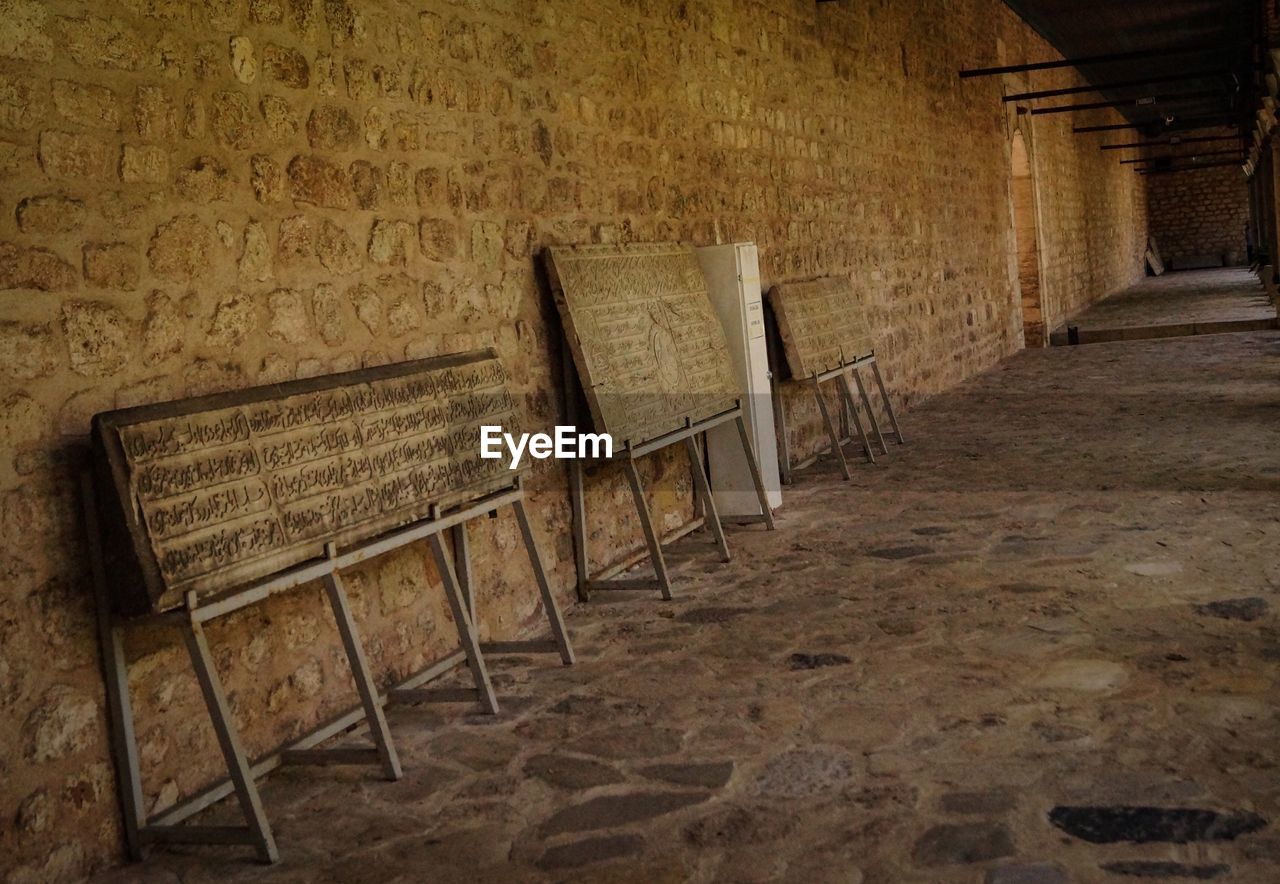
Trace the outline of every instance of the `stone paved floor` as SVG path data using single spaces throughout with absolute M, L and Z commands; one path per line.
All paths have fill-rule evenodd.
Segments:
M 388 785 L 361 769 L 293 769 L 272 776 L 264 788 L 284 861 L 260 868 L 234 850 L 170 848 L 113 877 L 121 881 L 487 881 L 1116 882 L 1150 880 L 1280 881 L 1280 770 L 1277 766 L 1280 556 L 1280 332 L 1028 351 L 906 416 L 910 444 L 842 483 L 828 461 L 806 471 L 786 497 L 777 533 L 734 530 L 735 562 L 721 567 L 702 536 L 680 544 L 678 601 L 636 600 L 578 607 L 569 618 L 582 662 L 567 669 L 532 660 L 494 664 L 506 711 L 494 720 L 453 710 L 394 708 L 389 715 L 407 771 L 403 781 Z
M 1185 325 L 1208 322 L 1264 320 L 1275 318 L 1276 313 L 1256 275 L 1243 267 L 1207 270 L 1170 272 L 1160 277 L 1150 277 L 1089 307 L 1085 312 L 1071 320 L 1071 324 L 1085 330 L 1146 326 Z

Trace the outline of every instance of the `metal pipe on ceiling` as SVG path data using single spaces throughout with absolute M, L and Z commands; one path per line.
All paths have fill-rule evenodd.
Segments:
M 1182 144 L 1207 143 L 1234 140 L 1239 140 L 1240 135 L 1238 134 L 1207 136 L 1185 137 L 1171 136 L 1169 140 L 1161 141 L 1147 141 L 1118 144 L 1101 145 L 1100 149 L 1104 151 L 1148 147 L 1161 147 L 1174 146 Z
M 1214 77 L 1228 77 L 1231 73 L 1218 69 L 1212 69 L 1180 74 L 1097 84 L 1057 89 L 1017 93 L 1004 96 L 1002 100 L 1008 102 L 1046 98 L 1116 89 L 1185 81 L 1197 79 L 1206 79 Z
M 1055 61 L 961 70 L 958 75 L 963 79 L 1031 71 L 1046 70 L 1083 65 L 1156 58 L 1201 54 L 1224 51 L 1225 47 L 1218 45 L 1205 45 L 1116 53 L 1112 53 L 1063 59 Z
M 1140 97 L 1135 99 L 1125 99 L 1052 106 L 1032 109 L 1031 115 L 1042 115 L 1087 110 L 1136 106 L 1151 106 L 1162 103 L 1191 100 L 1223 96 L 1223 90 L 1197 90 Z

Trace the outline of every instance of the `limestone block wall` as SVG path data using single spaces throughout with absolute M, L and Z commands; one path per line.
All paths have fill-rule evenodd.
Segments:
M 1150 176 L 1148 192 L 1148 210 L 1151 228 L 1164 260 L 1170 263 L 1193 256 L 1220 255 L 1229 266 L 1246 262 L 1246 229 L 1249 211 L 1247 181 L 1238 166 L 1226 166 L 1181 173 Z M 1214 150 L 1226 149 L 1230 143 L 1212 143 Z
M 848 273 L 864 296 L 892 389 L 906 404 L 987 368 L 1021 345 L 1016 273 L 1010 273 L 1009 119 L 999 103 L 1001 80 L 958 81 L 958 68 L 1053 54 L 997 0 L 886 0 L 818 5 L 806 0 L 118 0 L 8 0 L 0 4 L 0 788 L 0 876 L 13 881 L 68 880 L 119 859 L 119 837 L 76 484 L 90 415 L 107 409 L 493 344 L 505 360 L 531 430 L 555 424 L 562 411 L 555 311 L 538 285 L 533 256 L 547 243 L 668 239 L 759 242 L 765 282 Z M 1139 183 L 1097 163 L 1097 140 L 1071 136 L 1067 119 L 1036 127 L 1032 141 L 1049 320 L 1135 279 L 1146 227 Z M 353 703 L 336 636 L 318 590 L 311 587 L 220 622 L 209 632 L 250 752 L 261 752 Z M 164 807 L 218 773 L 215 743 L 176 637 L 155 628 L 134 634 L 129 652 L 149 810 Z M 350 575 L 353 603 L 379 678 L 408 673 L 452 646 L 452 628 L 422 550 L 403 550 Z M 514 522 L 507 516 L 475 526 L 483 633 L 508 636 L 538 623 Z M 564 471 L 546 462 L 532 474 L 534 524 L 555 583 L 568 600 L 573 572 Z M 622 480 L 608 473 L 591 481 L 592 553 L 602 561 L 640 538 Z M 668 528 L 688 515 L 688 477 L 676 459 L 648 465 Z M 812 403 L 789 394 L 798 457 L 819 438 Z

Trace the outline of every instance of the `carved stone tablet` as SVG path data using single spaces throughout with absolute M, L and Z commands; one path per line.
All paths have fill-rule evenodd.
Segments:
M 772 287 L 769 293 L 769 300 L 778 324 L 788 365 L 794 378 L 805 379 L 872 354 L 873 348 L 869 326 L 846 278 L 826 277 L 809 281 L 788 283 Z
M 429 516 L 432 506 L 447 508 L 517 483 L 505 460 L 480 459 L 480 425 L 493 423 L 511 431 L 515 408 L 502 365 L 491 350 L 391 365 L 100 414 L 94 418 L 93 435 L 99 473 L 109 586 L 119 613 L 134 615 L 180 606 L 187 591 L 208 594 L 234 589 L 322 555 L 326 541 L 345 546 Z
M 675 244 L 604 245 L 550 248 L 547 262 L 551 285 L 597 431 L 609 432 L 617 445 L 644 443 L 685 426 L 688 420 L 696 421 L 732 410 L 741 395 L 728 354 L 724 333 L 709 300 L 706 283 L 692 248 Z

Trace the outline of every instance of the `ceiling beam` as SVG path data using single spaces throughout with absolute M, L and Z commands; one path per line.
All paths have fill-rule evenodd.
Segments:
M 1119 162 L 1123 165 L 1176 160 L 1186 160 L 1195 161 L 1202 157 L 1211 157 L 1234 156 L 1243 161 L 1244 156 L 1239 149 L 1230 150 L 1210 151 L 1197 154 L 1182 154 L 1144 157 L 1124 159 Z
M 1017 93 L 1004 96 L 1003 101 L 1008 102 L 1046 98 L 1093 92 L 1099 92 L 1110 89 L 1117 89 L 1216 77 L 1229 77 L 1229 73 L 1220 69 L 1212 69 L 1174 75 L 1170 75 L 1133 80 L 1113 82 L 1058 89 Z
M 1207 143 L 1240 139 L 1239 133 L 1228 135 L 1185 137 L 1172 136 L 1168 141 L 1146 141 L 1118 144 L 1103 145 L 1099 148 L 1104 151 L 1148 147 L 1163 147 L 1184 144 Z
M 1070 58 L 1054 61 L 962 70 L 959 73 L 960 78 L 965 79 L 1014 73 L 1062 68 L 1133 60 L 1225 52 L 1230 48 L 1219 45 L 1205 45 L 1105 54 Z
M 1224 126 L 1238 126 L 1239 122 L 1236 118 L 1236 114 L 1225 113 L 1175 118 L 1175 123 L 1188 125 L 1195 124 L 1195 128 L 1203 128 L 1214 124 Z M 1161 120 L 1142 123 L 1127 123 L 1073 127 L 1073 133 L 1079 134 L 1097 132 L 1126 130 L 1130 129 L 1139 130 L 1145 130 L 1157 125 L 1162 125 Z
M 1031 109 L 1031 115 L 1039 115 L 1061 113 L 1084 110 L 1138 106 L 1150 106 L 1162 103 L 1224 96 L 1223 90 L 1198 90 L 1196 91 L 1180 92 L 1140 97 L 1135 99 L 1126 99 L 1051 106 Z
M 1202 170 L 1200 169 L 1234 166 L 1239 168 L 1243 163 L 1238 160 L 1230 160 L 1228 161 L 1221 161 L 1190 166 L 1169 168 L 1165 169 L 1157 168 L 1137 170 L 1139 174 L 1146 175 L 1152 175 L 1169 174 Z

